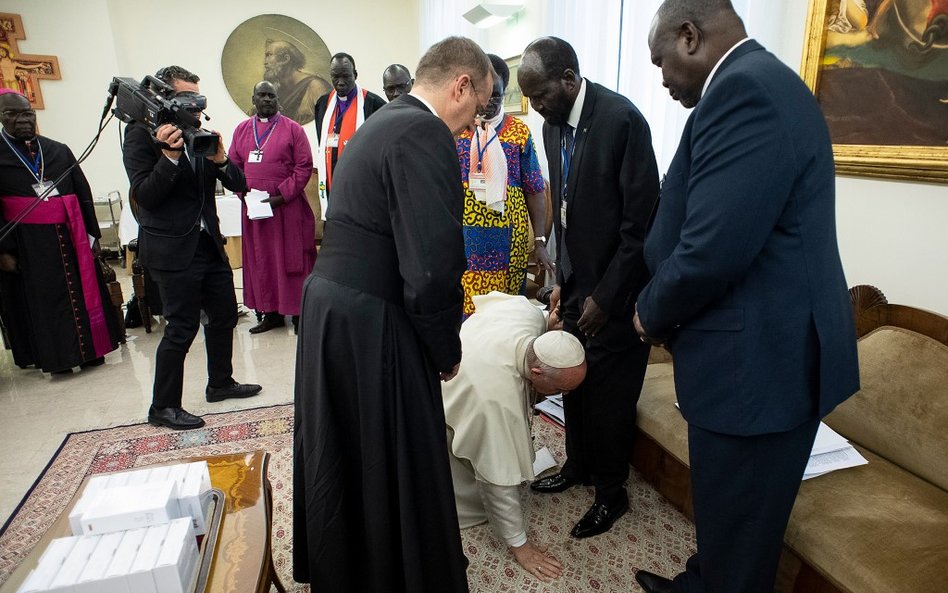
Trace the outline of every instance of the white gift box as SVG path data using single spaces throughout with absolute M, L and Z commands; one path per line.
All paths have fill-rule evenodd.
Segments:
M 124 532 L 117 532 L 101 536 L 98 543 L 89 558 L 84 568 L 76 581 L 74 589 L 76 593 L 112 593 L 109 589 L 105 588 L 101 582 L 108 567 L 111 563 L 118 547 L 124 536 Z
M 112 561 L 106 569 L 101 581 L 103 593 L 137 593 L 130 589 L 127 580 L 128 575 L 131 571 L 132 565 L 140 549 L 141 545 L 148 530 L 147 527 L 121 532 L 122 539 Z
M 133 486 L 109 487 L 97 493 L 95 499 L 81 516 L 81 524 L 85 535 L 101 534 L 150 526 L 168 522 L 179 517 L 180 513 L 177 497 L 177 486 L 174 482 L 166 481 L 157 483 L 146 483 Z
M 192 524 L 189 518 L 185 517 L 171 522 L 153 571 L 154 578 L 157 589 L 160 593 L 185 593 L 190 592 L 198 563 L 199 553 Z
M 49 586 L 61 568 L 66 558 L 81 537 L 66 537 L 52 540 L 41 556 L 36 567 L 30 574 L 17 591 L 17 593 L 36 593 L 48 590 Z
M 137 593 L 158 593 L 152 573 L 161 550 L 168 528 L 167 524 L 153 526 L 148 528 L 135 559 L 127 576 L 126 581 L 130 592 Z
M 187 464 L 187 472 L 180 487 L 178 495 L 181 516 L 190 516 L 192 520 L 192 527 L 196 535 L 203 535 L 206 531 L 203 500 L 204 496 L 211 488 L 208 467 L 205 461 Z
M 89 537 L 80 537 L 66 557 L 46 591 L 53 593 L 75 593 L 75 585 L 100 539 L 99 535 Z

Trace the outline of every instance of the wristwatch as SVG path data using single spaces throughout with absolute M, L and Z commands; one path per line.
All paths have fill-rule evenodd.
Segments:
M 535 236 L 535 241 L 538 241 L 544 244 L 546 244 L 547 240 L 545 236 Z

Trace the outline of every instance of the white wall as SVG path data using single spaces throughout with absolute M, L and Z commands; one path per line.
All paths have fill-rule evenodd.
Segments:
M 270 4 L 244 0 L 222 1 L 162 0 L 158 5 L 126 0 L 3 0 L 2 11 L 21 14 L 28 39 L 19 42 L 21 52 L 58 55 L 63 80 L 41 82 L 46 108 L 37 113 L 41 133 L 69 145 L 77 155 L 93 136 L 112 76 L 125 76 L 139 79 L 165 65 L 178 64 L 200 75 L 202 93 L 208 96 L 211 121 L 206 125 L 222 133 L 228 146 L 234 128 L 244 117 L 226 90 L 221 74 L 221 52 L 229 34 L 243 21 L 260 14 L 279 13 L 303 21 L 321 36 L 331 52 L 346 51 L 357 61 L 360 84 L 382 97 L 381 73 L 390 63 L 401 62 L 413 69 L 418 60 L 418 0 L 286 0 Z M 116 121 L 105 130 L 100 145 L 82 167 L 97 195 L 117 188 L 126 197 L 128 181 L 122 166 Z

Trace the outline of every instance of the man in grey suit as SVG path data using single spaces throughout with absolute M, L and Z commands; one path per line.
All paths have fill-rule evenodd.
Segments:
M 674 357 L 676 394 L 687 425 L 698 552 L 673 581 L 641 570 L 635 576 L 646 592 L 758 593 L 772 591 L 784 533 L 820 419 L 859 388 L 854 322 L 836 239 L 833 153 L 828 131 L 816 100 L 798 76 L 747 35 L 729 0 L 666 0 L 656 15 L 649 38 L 650 54 L 674 100 L 693 110 L 663 184 L 660 201 L 645 247 L 645 259 L 654 276 L 638 297 L 636 326 L 644 341 L 665 342 Z
M 579 539 L 603 533 L 629 508 L 624 483 L 628 476 L 636 408 L 650 348 L 638 340 L 632 325 L 635 297 L 649 278 L 642 255 L 647 220 L 658 195 L 658 174 L 648 124 L 629 99 L 581 77 L 574 48 L 561 39 L 550 37 L 535 40 L 525 49 L 517 77 L 522 91 L 545 120 L 543 138 L 550 171 L 557 254 L 557 284 L 551 299 L 552 309 L 559 308 L 565 329 L 584 342 L 589 372 L 582 384 L 564 397 L 567 459 L 559 474 L 533 482 L 532 490 L 544 493 L 560 492 L 580 482 L 595 486 L 595 502 L 570 533 Z

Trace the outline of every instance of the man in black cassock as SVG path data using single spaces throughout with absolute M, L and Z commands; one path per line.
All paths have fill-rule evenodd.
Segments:
M 103 363 L 105 354 L 118 348 L 119 333 L 116 313 L 92 250 L 100 234 L 90 187 L 79 167 L 74 168 L 47 193 L 47 200 L 37 203 L 40 194 L 77 161 L 66 145 L 36 134 L 36 115 L 26 97 L 16 92 L 0 94 L 0 118 L 2 125 L 0 149 L 0 289 L 3 321 L 16 364 L 22 368 L 32 365 L 46 373 L 69 373 L 73 367 L 96 366 Z
M 379 111 L 355 133 L 338 165 L 320 256 L 304 287 L 296 370 L 294 466 L 294 578 L 320 592 L 448 593 L 468 591 L 446 446 L 445 425 L 439 382 L 455 377 L 462 356 L 458 334 L 462 311 L 461 273 L 466 269 L 462 229 L 463 193 L 453 137 L 471 124 L 490 96 L 492 72 L 488 58 L 472 41 L 454 36 L 434 45 L 419 62 L 415 88 Z

